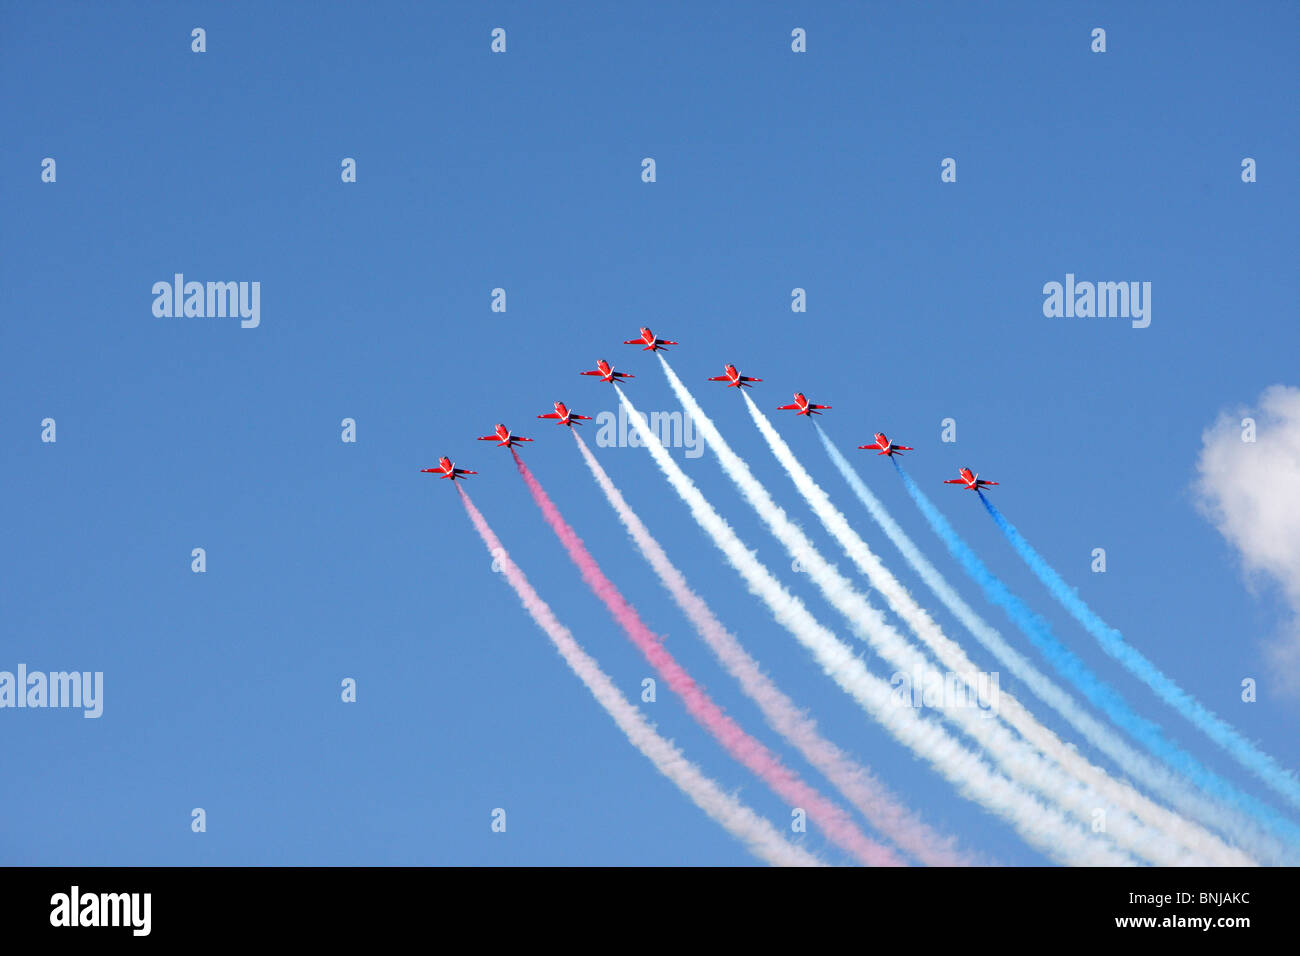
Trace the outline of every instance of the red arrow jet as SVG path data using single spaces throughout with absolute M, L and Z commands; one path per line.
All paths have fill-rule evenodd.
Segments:
M 795 403 L 777 407 L 780 410 L 796 410 L 797 415 L 809 416 L 815 414 L 821 414 L 820 410 L 828 410 L 832 407 L 827 405 L 810 404 L 802 392 L 794 392 Z
M 576 424 L 580 424 L 579 420 L 592 420 L 592 416 L 585 416 L 571 412 L 562 401 L 555 401 L 554 406 L 555 412 L 536 416 L 540 419 L 557 419 L 557 424 L 572 427 Z
M 728 383 L 728 387 L 752 387 L 750 383 L 763 381 L 763 379 L 740 375 L 736 367 L 730 363 L 724 366 L 724 375 L 717 377 L 710 377 L 707 381 L 724 381 Z
M 969 468 L 964 467 L 959 469 L 960 478 L 945 480 L 945 483 L 957 484 L 962 485 L 969 490 L 978 490 L 983 487 L 1000 484 L 995 482 L 979 479 L 977 473 L 973 473 Z
M 889 441 L 884 433 L 874 433 L 875 443 L 857 447 L 864 450 L 878 450 L 878 454 L 890 456 L 906 451 L 915 450 L 911 447 L 898 445 Z
M 680 343 L 672 341 L 656 338 L 651 330 L 647 327 L 640 327 L 640 338 L 626 341 L 623 344 L 631 344 L 644 346 L 643 350 L 666 350 L 663 346 L 676 345 Z
M 615 372 L 605 359 L 600 359 L 595 370 L 584 371 L 580 373 L 584 375 L 599 376 L 602 382 L 612 383 L 635 377 L 627 373 Z
M 436 474 L 441 478 L 454 480 L 462 477 L 466 475 L 476 475 L 478 472 L 456 468 L 453 463 L 448 457 L 444 456 L 439 459 L 439 464 L 437 468 L 421 469 L 422 473 L 429 473 Z
M 510 431 L 504 424 L 498 423 L 495 427 L 494 434 L 479 437 L 477 440 L 484 441 L 497 441 L 499 447 L 510 447 L 521 442 L 531 442 L 533 439 L 520 436 L 513 436 Z

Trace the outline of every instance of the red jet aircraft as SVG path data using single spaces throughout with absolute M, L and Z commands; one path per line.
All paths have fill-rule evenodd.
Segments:
M 878 454 L 890 456 L 906 451 L 915 450 L 911 447 L 898 445 L 889 441 L 884 433 L 874 433 L 875 443 L 857 447 L 862 450 L 878 450 Z
M 969 490 L 978 490 L 983 487 L 998 484 L 1000 483 L 979 479 L 977 473 L 973 473 L 970 468 L 964 467 L 959 469 L 960 478 L 945 480 L 945 483 L 964 485 Z
M 796 414 L 807 416 L 814 414 L 820 414 L 822 409 L 828 410 L 832 407 L 827 405 L 810 404 L 802 392 L 796 392 L 794 395 L 795 403 L 777 407 L 780 410 L 796 410 Z
M 579 420 L 592 420 L 592 416 L 585 416 L 571 412 L 562 401 L 555 401 L 554 406 L 555 412 L 536 416 L 540 419 L 557 419 L 557 424 L 571 427 L 576 424 L 580 424 Z
M 531 442 L 533 439 L 520 436 L 513 436 L 510 431 L 504 424 L 498 423 L 495 427 L 494 434 L 479 437 L 478 440 L 483 441 L 498 441 L 498 447 L 509 447 L 521 442 Z
M 724 381 L 728 383 L 728 387 L 753 387 L 749 383 L 762 381 L 763 379 L 740 375 L 736 367 L 730 363 L 724 366 L 724 375 L 717 377 L 710 377 L 707 381 Z
M 666 350 L 663 346 L 676 345 L 680 343 L 672 341 L 656 338 L 651 330 L 647 327 L 640 327 L 640 338 L 626 341 L 623 344 L 631 344 L 644 346 L 643 350 Z
M 456 468 L 453 463 L 448 457 L 444 456 L 439 459 L 439 464 L 437 468 L 421 469 L 422 473 L 431 473 L 436 474 L 441 478 L 454 480 L 462 477 L 466 475 L 476 475 L 478 472 Z
M 601 381 L 611 383 L 634 377 L 636 377 L 627 373 L 615 372 L 605 359 L 600 359 L 595 370 L 584 371 L 580 373 L 584 375 L 599 376 Z

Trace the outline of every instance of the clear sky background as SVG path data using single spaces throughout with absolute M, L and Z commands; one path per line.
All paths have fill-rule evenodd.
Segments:
M 558 397 L 586 415 L 617 408 L 612 388 L 576 374 L 602 356 L 637 375 L 628 392 L 644 411 L 677 408 L 654 359 L 620 343 L 644 324 L 682 343 L 669 357 L 736 449 L 839 566 L 849 567 L 767 451 L 734 392 L 702 382 L 729 360 L 765 380 L 753 397 L 772 408 L 798 389 L 833 407 L 823 424 L 848 449 L 880 429 L 917 449 L 906 464 L 986 561 L 1052 622 L 1064 641 L 1205 762 L 1265 797 L 1243 771 L 1127 676 L 1049 601 L 971 495 L 939 483 L 967 463 L 995 481 L 998 506 L 1109 622 L 1183 685 L 1289 767 L 1300 765 L 1299 702 L 1282 691 L 1263 648 L 1289 625 L 1276 589 L 1248 585 L 1236 552 L 1197 510 L 1191 489 L 1204 428 L 1274 384 L 1298 385 L 1296 40 L 1300 9 L 1289 3 L 541 4 L 8 4 L 0 11 L 0 363 L 1 669 L 104 671 L 104 712 L 0 710 L 0 862 L 15 864 L 745 864 L 756 862 L 629 745 L 523 612 L 466 519 L 449 484 L 419 473 L 444 454 L 481 473 L 468 489 L 538 590 L 631 698 L 651 671 L 580 582 L 534 508 L 505 451 L 473 440 L 501 420 L 532 438 L 527 461 L 627 597 L 729 711 L 819 783 L 718 667 L 627 540 L 563 430 L 534 419 Z M 1043 863 L 1008 827 L 963 798 L 874 725 L 747 594 L 640 448 L 597 448 L 602 462 L 700 593 L 833 740 L 865 761 L 928 820 L 1003 863 Z M 153 316 L 151 286 L 179 271 L 189 279 L 261 281 L 261 324 Z M 1041 286 L 1065 277 L 1152 282 L 1152 323 L 1043 317 Z M 704 769 L 782 828 L 790 811 L 710 741 L 663 685 L 644 711 Z M 852 638 L 706 455 L 681 461 L 740 534 L 826 624 Z M 920 519 L 886 461 L 859 453 L 860 473 L 968 600 L 1020 648 L 1033 651 L 965 580 Z M 782 433 L 871 544 L 928 607 L 934 603 L 838 480 L 805 420 L 779 419 Z M 979 663 L 997 665 L 938 610 L 934 613 Z M 489 52 L 491 28 L 507 29 L 508 53 Z M 1259 702 L 1240 702 L 1244 677 L 1259 679 Z M 942 158 L 957 159 L 958 182 L 940 183 Z M 1257 159 L 1258 183 L 1241 182 L 1241 158 Z M 1107 549 L 1107 573 L 1089 573 L 1094 547 Z M 807 29 L 808 53 L 790 51 L 792 28 Z M 340 182 L 342 158 L 357 159 L 358 182 Z M 807 289 L 807 314 L 791 313 L 792 288 Z M 191 28 L 207 30 L 207 53 L 191 53 Z M 1092 28 L 1106 28 L 1108 52 L 1090 52 Z M 343 678 L 358 681 L 358 703 L 340 702 Z M 57 183 L 40 182 L 42 158 L 57 160 Z M 490 311 L 492 288 L 507 289 L 507 313 Z M 814 829 L 805 845 L 842 863 Z M 939 442 L 945 417 L 957 420 L 957 444 Z M 39 440 L 44 417 L 57 420 L 57 444 Z M 657 160 L 657 183 L 641 182 L 642 158 Z M 357 420 L 357 443 L 339 440 L 344 417 Z M 207 573 L 190 571 L 194 547 L 207 549 Z M 190 832 L 194 807 L 207 811 L 207 833 Z M 495 807 L 507 809 L 507 833 L 489 829 Z

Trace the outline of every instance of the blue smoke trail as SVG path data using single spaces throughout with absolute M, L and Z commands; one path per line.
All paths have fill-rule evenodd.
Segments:
M 1176 809 L 1219 830 L 1260 856 L 1279 863 L 1282 852 L 1278 843 L 1264 832 L 1251 817 L 1230 811 L 1222 802 L 1205 797 L 1182 777 L 1131 745 L 1108 724 L 1093 717 L 1084 706 L 1039 669 L 980 616 L 962 598 L 899 525 L 818 423 L 814 424 L 825 451 L 869 514 L 940 601 L 994 657 L 1042 700 L 1063 716 L 1087 741 L 1114 761 L 1116 765 L 1170 802 Z
M 989 601 L 1003 609 L 1018 627 L 1060 673 L 1088 699 L 1131 736 L 1202 789 L 1252 817 L 1292 844 L 1300 845 L 1300 828 L 1269 806 L 1243 792 L 1199 763 L 1193 756 L 1166 739 L 1159 725 L 1135 713 L 1112 687 L 1093 674 L 1082 661 L 1056 639 L 1046 621 L 1031 610 L 992 573 L 959 536 L 933 504 L 895 460 L 895 466 L 907 490 L 935 532 L 964 570 L 980 587 Z
M 1028 543 L 981 492 L 985 507 L 1012 546 L 1053 596 L 1099 643 L 1104 651 L 1150 687 L 1157 695 L 1262 780 L 1296 806 L 1300 806 L 1300 782 L 1269 755 L 1261 751 L 1232 727 L 1180 687 L 1137 650 L 1125 642 L 1120 632 L 1108 626 Z

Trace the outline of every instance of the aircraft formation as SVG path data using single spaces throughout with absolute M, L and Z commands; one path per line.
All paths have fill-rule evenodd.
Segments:
M 1097 721 L 968 606 L 894 520 L 814 417 L 833 410 L 795 391 L 793 402 L 774 407 L 807 419 L 849 489 L 934 595 L 973 637 L 1092 745 L 1138 783 L 1105 773 L 1044 725 L 1008 691 L 998 690 L 996 705 L 969 707 L 980 686 L 965 677 L 960 697 L 924 701 L 933 716 L 897 706 L 894 684 L 868 670 L 861 656 L 805 607 L 738 536 L 648 427 L 643 442 L 700 529 L 781 627 L 814 658 L 826 674 L 895 739 L 1052 860 L 1072 865 L 1294 865 L 1300 858 L 1300 825 L 1199 762 L 1086 666 L 956 532 L 896 458 L 916 450 L 879 432 L 856 449 L 886 457 L 928 526 L 989 603 L 1001 609 L 1049 667 L 1110 721 Z M 895 673 L 921 673 L 934 657 L 949 676 L 980 673 L 959 642 L 947 637 L 822 489 L 749 394 L 739 393 L 755 425 L 819 522 L 915 640 L 889 622 L 813 543 L 730 447 L 664 356 L 659 357 L 668 384 L 734 486 L 826 601 Z M 587 587 L 705 731 L 789 805 L 805 807 L 827 840 L 866 865 L 892 865 L 902 858 L 864 833 L 847 811 L 816 791 L 705 693 L 610 579 L 515 448 L 533 440 L 500 423 L 479 439 L 509 450 L 526 489 Z M 971 865 L 975 859 L 906 811 L 885 789 L 861 790 L 870 769 L 843 767 L 836 746 L 817 738 L 795 702 L 780 692 L 673 565 L 576 431 L 575 444 L 605 497 L 675 603 L 776 730 L 835 785 L 896 848 L 929 865 Z M 464 488 L 458 487 L 460 503 L 520 603 L 634 745 L 696 802 L 768 863 L 809 866 L 803 848 L 757 837 L 743 805 L 717 810 L 715 784 L 686 772 L 673 744 L 634 722 L 639 710 L 618 692 L 519 569 Z M 1284 766 L 1187 693 L 1087 605 L 984 493 L 999 484 L 964 466 L 943 483 L 973 491 L 1010 546 L 1074 621 L 1133 676 L 1281 796 L 1300 807 L 1300 781 Z M 648 423 L 619 384 L 635 378 L 604 359 L 581 374 L 615 386 L 622 413 Z M 537 419 L 573 428 L 590 419 L 558 401 Z M 655 353 L 680 344 L 644 328 L 624 344 Z M 763 382 L 728 363 L 712 381 L 740 390 Z M 450 481 L 475 475 L 444 456 L 429 472 Z M 1090 827 L 1100 800 L 1116 808 L 1113 828 Z
M 574 413 L 562 400 L 553 402 L 554 412 L 535 416 L 571 428 L 593 417 Z M 625 340 L 623 344 L 641 346 L 643 351 L 667 351 L 666 346 L 677 346 L 678 342 L 657 337 L 649 327 L 641 327 L 637 338 Z M 616 371 L 607 359 L 597 360 L 596 369 L 581 371 L 581 375 L 598 377 L 601 382 L 613 384 L 635 378 L 632 374 Z M 723 375 L 707 378 L 711 382 L 725 382 L 727 387 L 746 388 L 764 379 L 742 375 L 734 364 L 725 364 Z M 878 455 L 891 456 L 916 449 L 891 442 L 883 432 L 875 432 L 873 443 L 857 446 L 859 450 L 876 450 Z M 833 406 L 810 403 L 803 392 L 794 392 L 794 403 L 778 406 L 776 410 L 794 410 L 797 416 L 819 415 Z M 512 448 L 521 442 L 532 442 L 532 438 L 514 435 L 505 424 L 497 423 L 493 434 L 478 437 L 478 441 L 495 441 L 498 447 Z M 1000 483 L 979 478 L 969 467 L 960 467 L 958 478 L 945 480 L 944 484 L 955 484 L 977 492 Z M 457 468 L 448 456 L 442 456 L 436 468 L 421 469 L 423 473 L 437 474 L 441 478 L 455 480 L 478 472 Z

